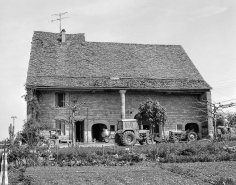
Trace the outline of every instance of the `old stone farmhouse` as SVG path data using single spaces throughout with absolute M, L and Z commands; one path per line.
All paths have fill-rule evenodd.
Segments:
M 138 111 L 139 104 L 143 101 L 149 98 L 159 101 L 162 106 L 166 108 L 168 117 L 165 130 L 187 129 L 191 126 L 197 133 L 207 134 L 206 130 L 212 131 L 212 122 L 209 118 L 205 120 L 201 118 L 202 112 L 194 108 L 197 106 L 196 101 L 203 100 L 211 101 L 210 87 L 205 81 L 196 68 L 181 45 L 161 45 L 135 44 L 104 42 L 86 42 L 84 34 L 67 34 L 63 29 L 62 33 L 52 33 L 36 31 L 33 36 L 26 86 L 28 88 L 34 87 L 40 96 L 38 97 L 41 110 L 41 121 L 45 123 L 52 124 L 56 128 L 61 129 L 61 134 L 68 138 L 72 138 L 72 134 L 70 126 L 65 123 L 71 113 L 65 103 L 73 104 L 75 103 L 86 102 L 75 116 L 76 122 L 76 140 L 80 142 L 92 141 L 93 139 L 100 140 L 100 135 L 104 127 L 112 131 L 116 130 L 117 121 L 122 118 L 134 118 Z M 160 133 L 161 129 L 157 127 L 155 131 Z

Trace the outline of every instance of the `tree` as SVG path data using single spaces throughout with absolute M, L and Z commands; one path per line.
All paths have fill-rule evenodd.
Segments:
M 236 112 L 228 112 L 230 113 L 226 113 L 227 120 L 229 121 L 229 126 L 234 127 L 236 127 Z
M 149 123 L 151 127 L 151 133 L 153 133 L 153 127 L 156 125 L 161 125 L 163 130 L 162 129 L 165 138 L 164 130 L 164 126 L 167 119 L 166 112 L 166 110 L 162 107 L 158 101 L 154 101 L 150 98 L 140 104 L 139 107 L 139 111 L 136 117 L 139 121 L 145 121 Z
M 40 110 L 40 106 L 38 101 L 40 97 L 40 94 L 36 91 L 37 90 L 33 87 L 26 89 L 26 95 L 23 96 L 25 100 L 27 103 L 27 113 L 28 117 L 23 126 L 22 137 L 24 143 L 25 141 L 28 145 L 32 146 L 37 144 L 40 138 L 40 131 L 44 130 L 48 130 L 52 128 L 52 125 L 48 124 L 45 124 L 41 122 L 40 117 L 41 112 Z
M 203 114 L 199 116 L 196 116 L 201 119 L 203 120 L 201 121 L 208 121 L 208 117 L 209 118 L 213 120 L 214 134 L 214 139 L 218 138 L 217 137 L 217 126 L 219 125 L 223 125 L 225 124 L 225 120 L 223 115 L 225 114 L 223 111 L 223 109 L 231 107 L 234 107 L 236 104 L 232 102 L 227 104 L 221 104 L 221 102 L 217 103 L 213 103 L 209 101 L 203 100 L 199 101 L 196 101 L 196 106 L 191 108 L 193 108 L 198 112 Z
M 226 117 L 225 113 L 221 112 L 217 112 L 216 115 L 216 127 L 221 126 L 225 126 L 225 117 Z

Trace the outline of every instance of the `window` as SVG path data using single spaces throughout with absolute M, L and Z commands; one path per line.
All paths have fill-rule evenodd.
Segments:
M 110 131 L 115 131 L 115 125 L 110 125 Z
M 183 128 L 184 127 L 180 124 L 177 124 L 176 126 L 176 130 L 182 130 Z
M 55 106 L 58 107 L 65 107 L 65 93 L 56 93 L 55 96 Z
M 63 120 L 56 120 L 56 129 L 60 129 L 61 130 L 60 135 L 65 135 L 65 121 Z

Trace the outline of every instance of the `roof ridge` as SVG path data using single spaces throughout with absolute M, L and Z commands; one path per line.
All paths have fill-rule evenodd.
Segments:
M 55 34 L 61 34 L 57 32 L 57 33 L 52 32 L 38 31 L 34 31 L 34 33 L 42 33 Z M 67 34 L 66 32 L 66 35 L 76 35 L 83 34 L 84 35 L 86 33 L 79 33 Z
M 86 41 L 88 43 L 97 43 L 112 44 L 120 44 L 135 45 L 139 45 L 154 46 L 164 46 L 162 47 L 171 46 L 183 46 L 181 45 L 175 45 L 171 44 L 173 45 L 169 44 L 150 44 L 136 43 L 129 43 L 115 42 L 100 42 Z
M 191 81 L 189 80 L 205 81 L 204 79 L 200 79 L 188 78 L 152 78 L 148 77 L 150 78 L 140 77 L 116 77 L 119 78 L 114 80 L 125 79 L 138 79 L 153 80 L 187 80 Z M 38 77 L 56 77 L 71 78 L 99 78 L 100 79 L 105 78 L 110 79 L 113 77 L 111 76 L 112 77 L 106 76 L 74 76 L 58 75 L 36 75 L 37 78 Z M 30 76 L 32 77 L 36 77 L 34 76 L 28 75 L 30 78 Z

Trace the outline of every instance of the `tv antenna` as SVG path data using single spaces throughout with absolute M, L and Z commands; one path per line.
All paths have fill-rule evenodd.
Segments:
M 51 22 L 58 21 L 60 21 L 59 27 L 60 25 L 59 30 L 60 28 L 59 32 L 61 32 L 61 20 L 63 19 L 70 18 L 68 17 L 64 17 L 62 18 L 61 16 L 69 12 L 66 12 L 62 13 L 54 14 L 51 16 L 59 16 L 59 19 L 52 20 Z

